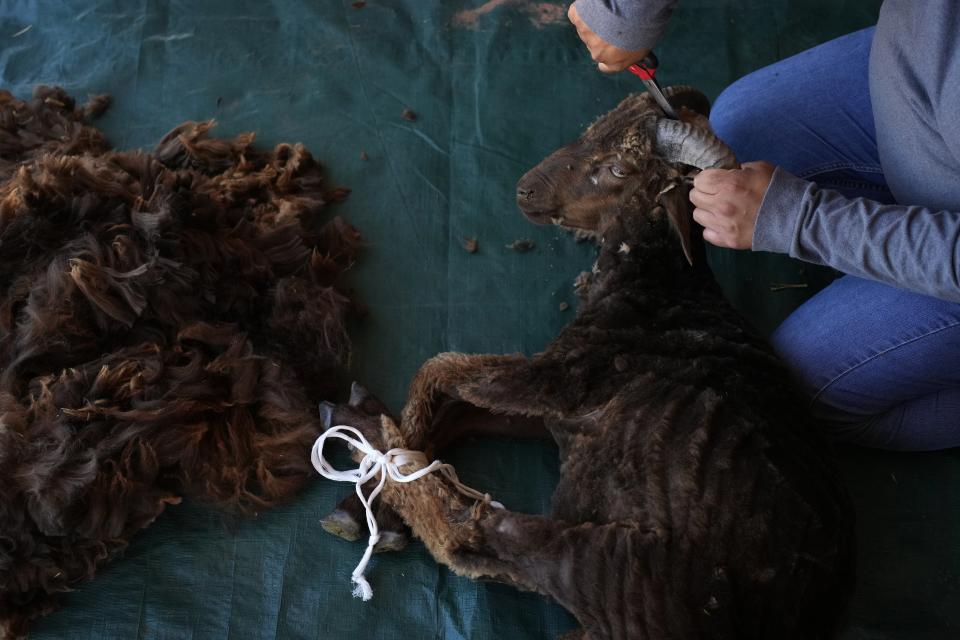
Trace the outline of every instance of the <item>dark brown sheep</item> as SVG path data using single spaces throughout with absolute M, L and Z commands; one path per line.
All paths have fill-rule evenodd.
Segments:
M 706 98 L 688 87 L 668 91 L 676 107 L 683 107 L 683 122 L 667 120 L 647 95 L 633 95 L 591 126 L 580 139 L 552 154 L 519 181 L 518 205 L 534 222 L 553 222 L 595 235 L 601 245 L 594 271 L 581 280 L 581 301 L 576 317 L 544 351 L 532 357 L 444 353 L 427 362 L 416 375 L 399 423 L 358 387 L 349 406 L 321 406 L 327 424 L 355 424 L 380 451 L 395 447 L 423 450 L 431 457 L 441 445 L 464 434 L 551 434 L 559 447 L 561 475 L 550 516 L 515 513 L 464 497 L 442 476 L 432 475 L 407 484 L 387 482 L 382 501 L 401 515 L 438 561 L 465 577 L 489 577 L 551 596 L 575 615 L 583 628 L 570 636 L 591 639 L 810 639 L 836 636 L 854 585 L 854 540 L 851 504 L 837 477 L 828 443 L 806 413 L 804 401 L 767 345 L 728 304 L 712 277 L 686 195 L 694 168 L 732 166 L 734 156 L 708 131 Z
M 212 123 L 184 123 L 162 139 L 153 153 L 110 151 L 102 135 L 83 120 L 107 106 L 103 97 L 80 109 L 61 89 L 40 87 L 26 103 L 0 91 L 0 517 L 0 636 L 21 636 L 31 620 L 55 608 L 58 593 L 70 590 L 126 547 L 133 535 L 186 495 L 241 513 L 252 513 L 290 498 L 312 475 L 308 451 L 321 426 L 311 408 L 317 397 L 332 397 L 338 369 L 350 353 L 344 322 L 352 301 L 336 285 L 359 248 L 358 232 L 341 220 L 319 223 L 326 203 L 346 197 L 346 189 L 325 189 L 320 166 L 302 146 L 281 144 L 269 153 L 252 147 L 252 133 L 224 141 L 207 136 Z

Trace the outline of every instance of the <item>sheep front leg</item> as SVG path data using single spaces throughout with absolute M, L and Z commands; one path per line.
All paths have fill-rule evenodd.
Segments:
M 548 437 L 542 418 L 550 412 L 549 401 L 528 384 L 530 361 L 521 355 L 470 355 L 455 353 L 443 353 L 429 360 L 421 367 L 412 381 L 407 404 L 403 410 L 400 428 L 409 447 L 433 452 L 466 435 L 480 435 L 526 437 Z

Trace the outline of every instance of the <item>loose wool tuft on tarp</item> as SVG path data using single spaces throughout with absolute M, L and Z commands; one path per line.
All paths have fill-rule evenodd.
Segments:
M 208 137 L 212 122 L 185 122 L 163 138 L 152 153 L 111 151 L 102 134 L 84 121 L 107 108 L 107 98 L 97 97 L 81 108 L 60 88 L 39 87 L 28 102 L 0 90 L 0 634 L 22 636 L 31 620 L 55 608 L 57 594 L 71 589 L 126 547 L 132 536 L 186 494 L 236 512 L 251 513 L 290 498 L 313 474 L 308 452 L 320 429 L 313 408 L 317 399 L 333 396 L 338 372 L 351 353 L 344 320 L 358 305 L 340 283 L 340 274 L 352 264 L 361 245 L 358 232 L 341 219 L 319 220 L 327 204 L 346 198 L 347 189 L 326 189 L 320 166 L 302 145 L 281 144 L 269 152 L 253 148 L 253 133 L 226 140 Z

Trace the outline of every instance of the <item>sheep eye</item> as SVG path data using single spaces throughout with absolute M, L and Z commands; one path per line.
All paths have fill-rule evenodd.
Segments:
M 610 166 L 610 173 L 617 178 L 623 178 L 627 177 L 628 173 L 622 166 L 614 164 Z

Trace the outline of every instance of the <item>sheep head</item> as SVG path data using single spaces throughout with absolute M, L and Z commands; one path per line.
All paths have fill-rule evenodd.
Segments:
M 664 92 L 681 115 L 681 120 L 668 119 L 648 93 L 633 94 L 590 126 L 580 138 L 550 155 L 522 177 L 517 185 L 517 202 L 524 215 L 537 224 L 551 223 L 595 235 L 602 235 L 604 223 L 626 209 L 649 213 L 665 211 L 678 233 L 689 261 L 690 211 L 685 199 L 686 191 L 673 189 L 694 169 L 737 167 L 735 155 L 711 131 L 708 124 L 709 102 L 703 94 L 689 86 L 668 87 Z

